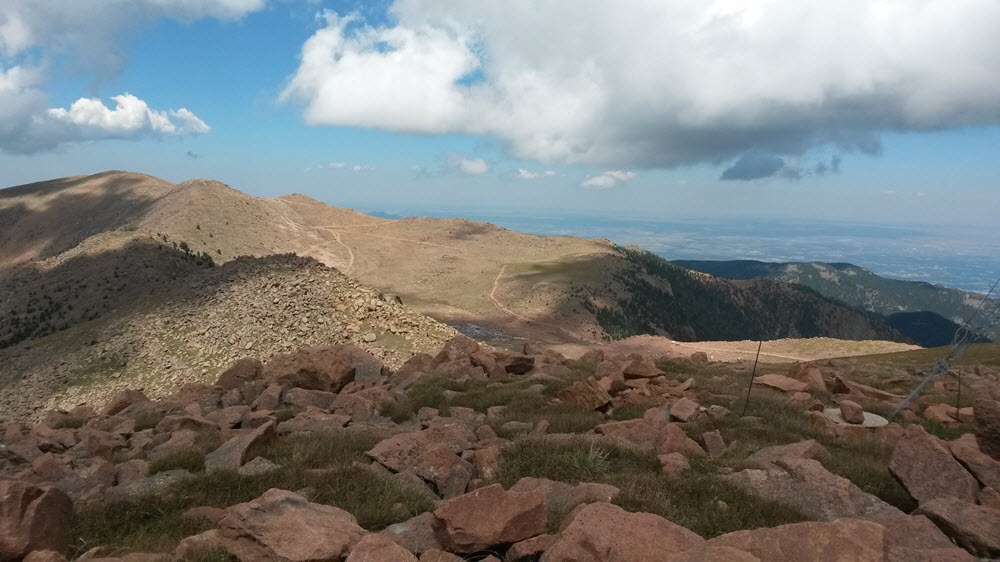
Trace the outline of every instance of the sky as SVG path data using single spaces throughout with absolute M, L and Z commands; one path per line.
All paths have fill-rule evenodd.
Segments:
M 743 217 L 995 226 L 1000 208 L 1000 4 L 994 0 L 645 0 L 556 2 L 552 0 L 404 0 L 365 2 L 301 0 L 3 0 L 0 4 L 0 186 L 115 169 L 138 171 L 178 182 L 195 177 L 216 179 L 256 196 L 274 196 L 297 191 L 334 205 L 415 215 L 455 211 L 564 210 L 650 218 Z

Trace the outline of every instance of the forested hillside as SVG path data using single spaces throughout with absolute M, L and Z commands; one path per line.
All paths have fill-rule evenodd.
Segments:
M 876 275 L 866 268 L 846 263 L 795 262 L 787 263 L 770 263 L 752 260 L 710 261 L 692 260 L 676 260 L 672 263 L 686 268 L 736 280 L 765 279 L 802 284 L 829 298 L 887 317 L 900 313 L 930 311 L 952 322 L 960 324 L 969 319 L 982 302 L 982 295 L 975 293 L 922 282 L 897 280 Z M 1000 329 L 985 330 L 983 335 L 992 340 L 1000 339 Z
M 607 334 L 615 339 L 641 334 L 665 334 L 682 341 L 713 340 L 764 339 L 825 336 L 844 339 L 877 339 L 903 341 L 904 337 L 877 316 L 841 305 L 805 287 L 768 280 L 738 281 L 696 273 L 640 249 L 624 248 L 620 252 L 629 265 L 616 273 L 615 278 L 625 289 L 607 299 L 612 305 L 596 305 L 601 299 L 591 301 L 590 306 Z

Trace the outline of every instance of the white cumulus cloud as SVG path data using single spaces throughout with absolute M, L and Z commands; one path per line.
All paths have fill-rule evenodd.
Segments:
M 598 175 L 589 177 L 581 182 L 580 187 L 589 190 L 603 190 L 613 188 L 619 183 L 628 181 L 634 178 L 636 174 L 630 171 L 616 170 L 608 170 Z
M 374 171 L 377 167 L 367 164 L 352 164 L 337 161 L 324 165 L 325 164 L 320 164 L 314 167 L 308 167 L 305 171 L 309 171 L 315 168 L 317 170 L 325 168 L 351 171 L 357 173 L 370 171 Z
M 208 133 L 211 129 L 201 119 L 185 108 L 168 111 L 151 110 L 145 101 L 127 93 L 112 98 L 116 105 L 115 109 L 109 109 L 99 98 L 82 98 L 73 103 L 68 110 L 61 108 L 49 109 L 46 113 L 46 118 L 70 126 L 77 126 L 82 137 L 118 137 L 125 138 L 147 134 L 186 135 Z
M 459 162 L 459 168 L 463 173 L 471 175 L 479 175 L 487 173 L 489 169 L 488 164 L 482 159 L 464 159 Z
M 711 0 L 626 0 L 622 2 L 579 0 L 570 9 L 556 0 L 396 0 L 390 9 L 391 25 L 376 26 L 328 12 L 323 26 L 303 46 L 300 65 L 282 93 L 281 99 L 302 104 L 307 123 L 360 126 L 407 132 L 482 134 L 505 140 L 515 156 L 534 160 L 606 166 L 670 167 L 702 162 L 730 162 L 745 154 L 791 157 L 821 146 L 878 153 L 883 131 L 919 131 L 1000 123 L 1000 54 L 995 37 L 1000 25 L 1000 3 L 993 0 Z
M 326 26 L 305 42 L 298 71 L 281 94 L 280 99 L 300 101 L 307 104 L 306 119 L 309 123 L 371 126 L 413 132 L 443 132 L 460 127 L 464 97 L 455 87 L 455 81 L 476 68 L 477 60 L 465 38 L 455 37 L 451 30 L 427 26 L 412 29 L 404 27 L 384 28 L 365 27 L 349 33 L 347 27 L 354 20 L 327 13 Z
M 264 8 L 268 0 L 3 0 L 0 4 L 0 56 L 13 57 L 34 48 L 40 48 L 47 52 L 61 52 L 72 56 L 80 66 L 109 76 L 116 72 L 127 58 L 119 43 L 128 31 L 147 25 L 161 18 L 189 21 L 205 18 L 233 20 Z
M 44 111 L 47 103 L 44 93 L 39 89 L 44 78 L 41 69 L 22 66 L 16 66 L 5 69 L 0 65 L 0 150 L 5 146 L 5 139 L 13 139 L 23 134 L 30 123 L 26 117 Z
M 543 172 L 536 172 L 519 168 L 512 174 L 515 179 L 527 180 L 531 180 L 543 177 L 550 177 L 556 175 L 556 172 L 551 170 L 547 170 Z
M 463 173 L 469 175 L 482 175 L 487 173 L 490 169 L 488 164 L 483 158 L 470 158 L 455 152 L 449 152 L 447 155 L 447 164 L 446 169 Z
M 4 86 L 15 69 L 0 75 L 0 150 L 12 153 L 29 153 L 57 148 L 63 144 L 108 139 L 127 139 L 132 140 L 151 137 L 180 136 L 206 134 L 212 130 L 207 124 L 186 108 L 164 111 L 151 109 L 145 101 L 127 93 L 111 98 L 115 103 L 113 110 L 97 98 L 80 98 L 68 108 L 45 108 L 45 98 L 41 93 L 21 84 L 21 89 L 5 91 Z
M 190 135 L 208 133 L 211 127 L 187 108 L 165 111 L 151 109 L 143 100 L 127 94 L 114 97 L 115 108 L 108 108 L 98 99 L 80 98 L 67 109 L 50 107 L 45 93 L 46 67 L 55 56 L 65 56 L 78 71 L 94 75 L 98 83 L 117 74 L 129 56 L 121 45 L 122 38 L 162 18 L 186 21 L 208 18 L 235 20 L 266 7 L 267 0 L 0 0 L 0 150 L 13 153 L 28 153 L 52 149 L 67 143 L 112 138 L 139 138 L 161 135 Z

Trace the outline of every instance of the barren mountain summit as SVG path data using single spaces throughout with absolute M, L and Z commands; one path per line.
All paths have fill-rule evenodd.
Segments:
M 146 215 L 154 204 L 176 188 L 175 184 L 147 175 L 129 172 L 110 171 L 89 176 L 78 176 L 46 181 L 0 190 L 0 275 L 12 266 L 50 257 L 71 249 L 93 235 L 133 227 Z
M 522 234 L 488 223 L 460 219 L 407 218 L 391 221 L 328 205 L 299 194 L 267 199 L 250 196 L 217 181 L 197 179 L 174 185 L 155 178 L 123 172 L 108 172 L 85 178 L 58 180 L 0 191 L 0 215 L 21 216 L 28 208 L 43 216 L 2 222 L 6 252 L 25 262 L 77 244 L 101 231 L 126 230 L 153 236 L 222 262 L 244 255 L 260 257 L 288 252 L 313 258 L 383 292 L 399 295 L 408 306 L 477 336 L 501 343 L 515 343 L 525 338 L 553 342 L 590 342 L 642 334 L 664 335 L 681 341 L 826 336 L 848 339 L 897 339 L 899 335 L 878 320 L 791 285 L 767 281 L 729 281 L 679 268 L 637 248 L 621 248 L 602 240 Z M 71 204 L 82 192 L 108 204 L 101 221 L 81 227 L 85 213 Z M 44 215 L 47 208 L 66 209 L 68 220 L 58 221 Z

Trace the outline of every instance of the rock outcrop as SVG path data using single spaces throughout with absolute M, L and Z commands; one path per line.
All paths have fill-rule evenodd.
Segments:
M 519 542 L 544 533 L 547 512 L 544 493 L 538 492 L 519 492 L 505 491 L 500 485 L 496 484 L 474 491 L 449 501 L 434 512 L 437 537 L 447 550 L 460 553 L 471 553 L 497 545 Z
M 672 554 L 686 551 L 699 546 L 705 542 L 703 538 L 692 532 L 661 517 L 647 513 L 630 513 L 617 506 L 607 503 L 595 503 L 578 507 L 568 515 L 555 542 L 542 557 L 543 562 L 630 562 L 663 559 Z
M 940 497 L 921 504 L 915 513 L 926 516 L 939 526 L 958 544 L 978 556 L 994 558 L 1000 556 L 1000 510 L 993 509 L 952 497 Z
M 981 451 L 996 460 L 1000 460 L 1000 400 L 993 400 L 985 398 L 979 398 L 973 407 L 975 434 Z
M 968 501 L 975 502 L 979 487 L 975 480 L 952 455 L 944 444 L 937 438 L 929 434 L 919 425 L 909 425 L 903 438 L 896 446 L 889 464 L 889 471 L 919 503 L 941 497 L 954 497 Z
M 42 488 L 18 481 L 0 480 L 0 560 L 17 560 L 36 550 L 51 550 L 62 554 L 68 551 L 73 520 L 73 507 L 70 499 L 64 492 L 52 487 Z
M 312 503 L 294 493 L 273 488 L 256 500 L 228 508 L 220 522 L 218 536 L 221 545 L 240 559 L 264 562 L 309 562 L 319 560 L 343 560 L 366 533 L 357 523 L 353 515 L 338 508 Z

